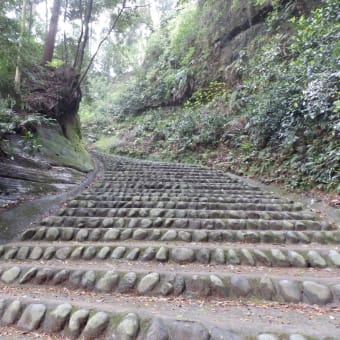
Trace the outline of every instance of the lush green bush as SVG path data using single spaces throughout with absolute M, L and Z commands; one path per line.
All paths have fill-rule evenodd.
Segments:
M 245 103 L 244 110 L 249 115 L 249 129 L 254 147 L 260 150 L 266 147 L 270 148 L 280 155 L 281 161 L 298 173 L 301 180 L 297 181 L 298 185 L 305 185 L 309 183 L 315 183 L 321 188 L 336 189 L 337 173 L 340 128 L 339 124 L 340 74 L 338 67 L 340 52 L 340 29 L 338 0 L 326 0 L 323 6 L 314 10 L 309 17 L 292 18 L 290 22 L 296 33 L 288 40 L 286 36 L 277 34 L 269 39 L 265 38 L 266 42 L 259 51 L 242 70 L 247 76 L 243 93 L 243 99 Z

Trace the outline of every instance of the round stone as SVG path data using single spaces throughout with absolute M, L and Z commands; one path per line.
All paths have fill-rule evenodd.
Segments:
M 75 240 L 79 242 L 83 242 L 83 241 L 87 240 L 87 239 L 89 235 L 89 231 L 86 229 L 82 229 L 78 231 L 76 235 Z
M 172 241 L 176 240 L 177 236 L 177 231 L 175 230 L 169 230 L 162 236 L 161 240 L 164 241 Z
M 42 304 L 29 304 L 25 309 L 18 322 L 17 327 L 22 330 L 27 331 L 32 331 L 38 328 L 45 314 L 46 310 L 46 306 Z
M 85 247 L 83 246 L 78 246 L 80 247 L 76 247 L 72 252 L 70 256 L 71 259 L 73 260 L 77 260 L 81 258 Z
M 59 332 L 64 329 L 72 310 L 72 305 L 66 303 L 56 306 L 52 311 L 48 313 L 44 321 L 44 323 L 43 327 L 46 332 L 54 333 L 55 332 Z
M 199 322 L 187 321 L 175 321 L 170 324 L 169 331 L 169 339 L 191 339 L 208 340 L 210 337 L 209 333 L 205 327 L 200 323 Z
M 68 282 L 71 286 L 75 288 L 79 288 L 82 276 L 83 276 L 84 272 L 83 270 L 73 270 L 75 271 L 71 271 L 70 276 L 69 274 Z
M 156 254 L 155 259 L 156 257 L 156 260 L 163 262 L 168 260 L 168 249 L 165 247 L 160 247 Z
M 289 336 L 289 340 L 307 340 L 307 338 L 302 335 L 298 334 L 293 334 Z
M 290 263 L 293 267 L 297 267 L 302 268 L 306 267 L 307 265 L 305 258 L 302 255 L 295 251 L 288 251 L 288 259 Z
M 279 249 L 272 249 L 271 251 L 273 266 L 284 267 L 289 267 L 290 265 L 290 264 L 287 258 L 283 252 Z
M 298 284 L 294 281 L 288 280 L 280 280 L 278 284 L 280 293 L 285 302 L 290 302 L 297 303 L 301 301 L 301 289 Z
M 56 248 L 52 246 L 51 247 L 47 247 L 44 252 L 43 257 L 44 260 L 49 260 L 54 256 L 56 252 Z M 68 253 L 67 258 L 69 255 Z M 71 250 L 70 251 L 71 253 Z
M 240 257 L 243 265 L 255 266 L 256 264 L 256 262 L 250 251 L 248 249 L 243 248 L 240 252 Z
M 191 240 L 191 233 L 187 231 L 178 231 L 178 240 L 188 242 L 192 241 Z
M 111 229 L 107 230 L 103 237 L 103 240 L 106 241 L 113 241 L 118 239 L 120 235 L 120 231 L 116 229 Z
M 43 249 L 40 247 L 37 246 L 33 247 L 29 256 L 29 259 L 33 260 L 37 260 L 40 259 L 43 253 Z
M 133 233 L 132 238 L 135 240 L 144 240 L 148 235 L 148 230 L 142 229 L 136 229 Z
M 183 263 L 194 262 L 195 258 L 195 254 L 194 250 L 190 248 L 179 247 L 177 248 L 171 249 L 170 254 L 170 259 L 178 263 Z
M 132 340 L 132 339 L 136 339 L 139 329 L 139 319 L 137 315 L 133 313 L 129 313 L 128 315 L 124 317 L 124 318 L 117 327 L 117 331 L 120 336 L 121 339 Z
M 96 279 L 96 272 L 92 270 L 90 271 L 86 271 L 83 275 L 80 282 L 81 286 L 82 287 L 86 289 L 91 289 L 94 287 Z
M 156 248 L 154 247 L 147 247 L 141 257 L 141 260 L 144 261 L 150 261 L 154 259 L 156 254 Z
M 147 333 L 146 338 L 146 340 L 168 340 L 169 338 L 167 327 L 165 325 L 162 319 L 158 318 L 153 318 L 152 321 Z
M 224 264 L 225 262 L 225 257 L 224 250 L 220 248 L 216 248 L 212 253 L 212 262 L 218 264 Z
M 265 334 L 261 334 L 256 337 L 257 340 L 279 340 L 279 339 L 276 335 L 272 334 L 268 334 L 264 333 Z
M 206 297 L 210 295 L 211 295 L 211 282 L 209 278 L 209 277 L 202 275 L 194 275 L 192 276 L 187 278 L 186 281 L 185 288 L 186 286 L 186 293 L 189 295 L 197 297 Z
M 325 260 L 317 251 L 312 250 L 310 251 L 309 251 L 307 255 L 308 259 L 309 262 L 312 267 L 323 268 L 327 267 L 327 264 Z
M 330 290 L 327 286 L 311 281 L 305 281 L 302 283 L 303 289 L 303 296 L 305 300 L 311 304 L 316 304 L 323 305 L 329 303 L 333 300 L 332 294 Z
M 107 217 L 109 218 L 104 218 L 103 222 L 102 220 L 102 225 L 104 228 L 108 228 L 113 226 L 114 224 L 114 218 L 111 218 Z
M 208 264 L 210 261 L 210 250 L 206 248 L 200 248 L 202 249 L 198 249 L 196 253 L 196 261 L 197 261 L 204 264 Z
M 63 247 L 56 250 L 55 257 L 60 260 L 65 260 L 71 255 L 72 249 L 71 247 Z
M 208 232 L 203 230 L 194 230 L 192 234 L 192 241 L 197 242 L 206 242 L 208 239 Z
M 91 231 L 89 237 L 87 238 L 91 241 L 97 241 L 101 239 L 102 234 L 102 230 L 100 229 L 95 229 Z
M 113 251 L 111 257 L 113 259 L 121 259 L 123 257 L 126 250 L 126 247 L 118 246 L 120 247 L 116 247 Z
M 235 295 L 239 297 L 245 297 L 249 295 L 252 289 L 248 279 L 240 276 L 236 276 L 234 275 L 232 276 L 231 277 L 230 282 L 232 286 L 232 289 Z
M 131 261 L 133 261 L 137 259 L 139 255 L 140 251 L 140 248 L 136 247 L 136 248 L 131 249 L 126 256 L 126 260 Z
M 81 332 L 87 321 L 89 316 L 89 311 L 84 309 L 82 309 L 75 311 L 71 316 L 68 325 L 68 333 L 73 337 L 78 337 L 78 336 Z
M 101 248 L 100 249 L 98 252 L 96 257 L 99 259 L 103 259 L 102 260 L 106 259 L 109 255 L 111 251 L 111 248 L 107 246 L 105 246 Z
M 84 252 L 82 256 L 83 259 L 86 260 L 90 260 L 95 257 L 95 256 L 97 252 L 97 247 L 93 246 L 88 246 L 90 247 L 86 247 Z
M 104 312 L 98 312 L 89 318 L 85 327 L 82 333 L 82 336 L 87 339 L 93 339 L 97 337 L 103 333 L 107 326 L 109 321 L 109 316 Z
M 213 327 L 210 332 L 211 336 L 210 339 L 213 340 L 240 340 L 244 339 L 244 338 L 231 331 L 223 329 L 217 327 Z
M 210 275 L 211 287 L 212 295 L 214 296 L 225 297 L 228 295 L 228 291 L 227 288 L 223 282 L 221 278 L 216 275 Z
M 12 267 L 12 268 L 5 270 L 1 276 L 1 279 L 4 283 L 9 284 L 14 282 L 19 276 L 21 272 L 21 271 L 20 267 Z
M 230 249 L 228 250 L 227 259 L 227 264 L 239 265 L 241 263 L 240 259 L 237 254 L 235 250 L 234 249 Z
M 261 278 L 259 287 L 259 291 L 262 297 L 267 300 L 272 300 L 272 299 L 275 295 L 275 288 L 273 283 L 271 279 L 270 278 L 265 276 L 266 277 Z
M 33 278 L 34 278 L 38 270 L 37 268 L 31 268 L 27 271 L 26 271 L 20 279 L 19 282 L 20 284 L 24 284 L 28 282 Z
M 328 256 L 332 264 L 336 267 L 340 267 L 340 256 L 339 252 L 333 249 L 329 251 Z
M 131 272 L 127 273 L 123 276 L 118 285 L 118 292 L 123 293 L 124 293 L 130 290 L 134 287 L 137 280 L 137 274 L 134 272 Z
M 46 235 L 45 234 L 45 239 L 48 241 L 54 241 L 58 239 L 60 232 L 58 228 L 54 227 L 49 227 L 51 228 L 47 228 Z
M 58 271 L 55 275 L 52 280 L 52 284 L 57 285 L 62 283 L 66 281 L 68 278 L 70 274 L 70 272 L 64 269 Z
M 118 273 L 112 272 L 112 271 L 104 274 L 97 282 L 95 286 L 96 290 L 103 292 L 111 292 L 117 284 L 119 277 Z
M 73 239 L 74 231 L 74 229 L 72 228 L 63 228 L 61 232 L 61 237 L 60 235 L 61 240 L 65 241 L 69 241 Z
M 16 255 L 16 259 L 21 260 L 25 260 L 28 256 L 30 251 L 30 247 L 24 246 L 25 247 L 20 247 Z
M 252 253 L 256 260 L 258 264 L 262 264 L 266 266 L 271 266 L 271 263 L 270 256 L 267 256 L 267 254 L 265 252 L 258 249 L 253 249 Z
M 15 323 L 19 317 L 21 309 L 22 306 L 20 301 L 16 300 L 10 303 L 5 310 L 3 315 L 2 316 L 2 323 L 5 325 L 10 325 Z
M 160 277 L 159 273 L 150 273 L 142 278 L 137 287 L 137 289 L 140 294 L 144 294 L 150 292 L 156 286 L 160 279 Z

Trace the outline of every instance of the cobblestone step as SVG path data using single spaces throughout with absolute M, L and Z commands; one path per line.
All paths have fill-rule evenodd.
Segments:
M 286 203 L 279 204 L 271 203 L 252 203 L 248 202 L 238 203 L 216 203 L 175 201 L 166 202 L 158 201 L 130 201 L 116 200 L 108 201 L 110 200 L 103 201 L 95 200 L 73 200 L 66 205 L 70 208 L 104 208 L 108 209 L 115 208 L 130 208 L 165 209 L 178 209 L 201 210 L 242 210 L 265 211 L 287 211 L 289 212 L 302 211 L 302 204 Z
M 18 240 L 0 247 L 0 327 L 14 326 L 24 332 L 58 333 L 62 336 L 86 339 L 166 340 L 230 339 L 269 340 L 338 339 L 338 321 L 340 317 L 340 230 L 298 204 L 242 182 L 220 172 L 192 166 L 135 160 L 98 154 L 102 164 L 101 177 L 57 212 L 50 214 L 18 236 Z M 312 313 L 318 307 L 323 313 Z
M 293 267 L 305 268 L 307 267 L 320 268 L 333 267 L 340 268 L 340 253 L 335 249 L 325 250 L 323 249 L 313 250 L 274 248 L 270 249 L 257 247 L 256 249 L 228 247 L 221 247 L 214 249 L 202 247 L 192 247 L 160 245 L 150 246 L 136 245 L 132 245 L 121 243 L 121 246 L 99 245 L 70 245 L 64 246 L 60 245 L 42 246 L 33 244 L 0 246 L 0 261 L 6 261 L 11 259 L 36 261 L 56 259 L 61 260 L 90 260 L 94 259 L 113 262 L 124 259 L 131 261 L 144 261 L 171 262 L 183 264 L 187 263 L 220 264 L 277 267 L 282 267 L 286 268 Z
M 326 283 L 316 279 L 300 280 L 290 278 L 254 277 L 234 274 L 230 275 L 221 275 L 211 274 L 201 275 L 193 274 L 148 272 L 122 271 L 113 270 L 109 271 L 104 271 L 80 269 L 58 268 L 46 266 L 30 267 L 18 266 L 4 266 L 0 268 L 0 280 L 3 285 L 33 285 L 62 286 L 71 289 L 78 289 L 97 292 L 141 295 L 152 296 L 184 296 L 195 298 L 217 297 L 221 299 L 256 298 L 262 300 L 279 301 L 279 302 L 316 304 L 321 305 L 336 303 L 340 301 L 340 283 L 336 280 L 330 280 Z
M 145 229 L 154 228 L 185 229 L 196 230 L 200 229 L 217 230 L 288 230 L 292 231 L 321 230 L 334 230 L 333 226 L 328 223 L 322 221 L 304 220 L 261 219 L 253 218 L 244 219 L 240 218 L 218 219 L 211 218 L 209 219 L 187 218 L 164 218 L 160 217 L 156 218 L 115 217 L 89 217 L 57 216 L 49 216 L 41 221 L 41 226 L 92 228 L 123 228 L 132 229 L 141 228 Z
M 28 228 L 21 236 L 21 240 L 30 240 L 34 241 L 51 240 L 69 241 L 74 240 L 79 242 L 88 241 L 94 242 L 101 241 L 126 240 L 130 239 L 135 240 L 156 240 L 166 242 L 172 241 L 213 243 L 238 242 L 242 243 L 291 244 L 308 244 L 314 242 L 321 244 L 340 244 L 340 231 L 276 231 L 238 230 L 240 231 L 208 230 L 204 229 L 198 230 L 179 229 L 175 230 L 150 228 L 150 229 L 139 228 L 132 230 L 124 228 L 88 228 L 58 227 L 58 231 L 52 232 L 47 233 L 48 227 Z

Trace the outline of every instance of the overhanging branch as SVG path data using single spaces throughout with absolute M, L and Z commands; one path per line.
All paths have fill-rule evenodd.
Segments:
M 122 6 L 119 11 L 109 30 L 99 43 L 94 54 L 92 56 L 84 72 L 81 76 L 78 82 L 78 86 L 80 86 L 82 82 L 83 82 L 89 71 L 100 49 L 103 44 L 109 37 L 112 32 L 115 28 L 118 22 L 118 21 L 123 13 L 128 7 L 126 5 L 127 0 L 124 0 Z

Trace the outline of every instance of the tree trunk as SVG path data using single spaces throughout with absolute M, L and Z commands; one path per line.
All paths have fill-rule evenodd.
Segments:
M 27 0 L 23 0 L 22 3 L 21 24 L 20 34 L 18 52 L 16 68 L 14 83 L 16 92 L 18 93 L 20 92 L 21 74 L 20 66 L 21 60 L 21 55 L 23 43 L 24 36 L 26 28 L 26 18 Z
M 42 64 L 45 65 L 46 63 L 51 61 L 53 57 L 55 41 L 58 27 L 58 21 L 60 13 L 61 5 L 61 0 L 54 0 L 51 17 L 49 28 L 45 42 L 43 55 L 42 60 Z
M 89 0 L 87 4 L 83 26 L 85 27 L 84 31 L 84 35 L 83 38 L 78 46 L 78 48 L 76 58 L 74 65 L 75 68 L 79 73 L 81 70 L 84 58 L 85 50 L 88 43 L 89 38 L 90 22 L 92 14 L 93 4 L 93 0 Z

